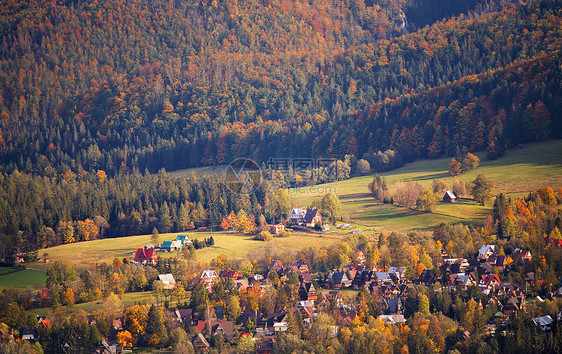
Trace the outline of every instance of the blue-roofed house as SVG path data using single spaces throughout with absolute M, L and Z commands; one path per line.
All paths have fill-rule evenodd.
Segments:
M 181 248 L 178 244 L 176 240 L 171 240 L 173 241 L 165 241 L 163 242 L 161 247 L 159 248 L 163 251 L 171 252 L 174 251 L 178 250 Z
M 186 246 L 192 242 L 187 235 L 178 235 L 175 240 L 178 244 L 179 247 L 183 247 Z

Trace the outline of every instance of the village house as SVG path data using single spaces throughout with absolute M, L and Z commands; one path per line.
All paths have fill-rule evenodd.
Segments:
M 518 248 L 516 248 L 513 253 L 513 255 L 512 257 L 514 262 L 516 262 L 520 260 L 523 262 L 529 262 L 532 260 L 532 256 L 530 251 L 528 250 L 522 250 Z
M 176 240 L 171 240 L 173 241 L 164 241 L 161 246 L 160 248 L 162 251 L 169 252 L 177 251 L 177 250 L 181 249 L 181 247 Z
M 229 342 L 234 338 L 234 321 L 228 321 L 224 320 L 220 321 L 214 320 L 210 320 L 210 332 L 211 330 L 210 336 L 214 336 L 220 334 L 224 336 L 226 341 Z M 203 320 L 199 320 L 197 324 L 196 330 L 198 334 L 205 334 L 207 331 L 207 321 Z
M 388 315 L 397 314 L 401 314 L 403 310 L 402 302 L 401 302 L 400 298 L 384 298 L 381 303 L 383 311 Z
M 270 264 L 268 268 L 268 273 L 272 271 L 272 270 L 278 273 L 278 275 L 282 275 L 280 273 L 284 270 L 283 263 L 279 260 L 273 260 Z
M 318 294 L 316 289 L 312 283 L 308 282 L 309 283 L 301 283 L 301 284 L 299 288 L 299 295 L 301 300 L 304 301 L 312 301 L 312 302 L 317 300 Z
M 552 325 L 554 321 L 549 315 L 545 315 L 547 316 L 544 316 L 532 318 L 533 323 L 536 325 L 540 328 L 540 330 L 544 332 L 548 332 L 552 330 Z
M 382 320 L 384 323 L 393 325 L 403 323 L 407 322 L 406 321 L 404 315 L 398 314 L 393 314 L 391 315 L 380 315 L 378 318 Z
M 146 246 L 142 248 L 137 248 L 136 253 L 133 260 L 136 265 L 156 265 L 158 261 L 158 256 L 156 250 L 152 247 L 149 248 Z
M 502 286 L 502 282 L 497 274 L 485 274 L 487 275 L 482 275 L 480 280 L 478 284 L 478 289 L 482 292 L 487 295 L 496 287 Z
M 307 211 L 306 209 L 298 208 L 294 208 L 290 211 L 292 212 L 289 215 L 289 219 L 293 224 L 300 225 L 304 224 L 304 222 Z
M 479 249 L 478 254 L 478 259 L 482 262 L 488 259 L 488 257 L 494 254 L 495 254 L 495 250 L 496 246 L 494 245 L 484 245 Z
M 171 318 L 172 316 L 172 321 L 176 322 L 180 324 L 186 324 L 191 325 L 193 320 L 193 310 L 191 309 L 182 309 L 176 308 L 177 309 L 174 309 Z
M 446 192 L 442 199 L 443 199 L 444 202 L 448 202 L 452 203 L 457 201 L 457 196 L 451 191 L 446 191 Z
M 364 270 L 356 272 L 355 276 L 352 281 L 352 285 L 353 289 L 360 289 L 364 286 L 369 287 L 372 281 L 375 274 L 375 272 L 371 270 Z
M 172 274 L 170 273 L 166 273 L 168 274 L 159 274 L 158 277 L 159 279 L 162 283 L 164 289 L 169 290 L 173 289 L 175 287 L 176 283 L 176 282 Z
M 192 339 L 192 341 L 193 345 L 196 350 L 196 352 L 205 352 L 209 349 L 210 345 L 208 342 L 201 333 L 197 333 Z
M 286 229 L 284 225 L 282 224 L 273 224 L 275 225 L 270 225 L 269 230 L 269 232 L 273 235 L 277 235 L 281 233 L 282 231 L 286 231 Z
M 322 216 L 318 209 L 311 209 L 306 212 L 304 221 L 306 226 L 309 227 L 313 227 L 317 224 L 321 224 L 322 222 Z
M 109 344 L 107 341 L 103 340 L 100 345 L 93 350 L 92 353 L 99 354 L 117 354 L 122 353 L 122 347 L 117 343 Z
M 344 272 L 330 272 L 327 277 L 326 281 L 333 289 L 337 289 L 346 288 L 350 286 L 351 282 L 348 278 Z
M 210 292 L 212 291 L 212 287 L 215 283 L 219 281 L 219 278 L 216 272 L 217 271 L 210 269 L 212 270 L 204 270 L 200 278 L 201 278 L 205 285 L 206 289 Z
M 274 313 L 269 315 L 266 320 L 266 326 L 269 331 L 276 332 L 276 333 L 280 332 L 284 332 L 288 330 L 287 313 L 286 311 L 282 311 L 280 312 Z
M 220 277 L 223 278 L 231 278 L 229 279 L 235 280 L 239 279 L 243 277 L 243 275 L 231 269 L 226 269 L 228 270 L 222 270 L 220 273 Z
M 192 243 L 192 242 L 187 235 L 178 235 L 175 240 L 180 248 L 188 245 Z

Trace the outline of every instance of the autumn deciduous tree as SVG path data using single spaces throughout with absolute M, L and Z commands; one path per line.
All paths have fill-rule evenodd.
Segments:
M 375 200 L 380 201 L 384 201 L 388 196 L 388 188 L 387 186 L 385 177 L 381 177 L 381 176 L 377 174 L 369 184 L 368 187 Z
M 420 197 L 416 203 L 416 208 L 420 210 L 428 212 L 432 212 L 434 209 L 438 201 L 438 197 L 431 190 L 427 189 L 425 189 Z
M 124 330 L 126 331 L 122 331 L 117 334 L 117 342 L 124 348 L 131 348 L 133 344 L 133 339 L 132 334 L 128 331 Z
M 454 158 L 452 158 L 448 168 L 448 170 L 451 175 L 452 176 L 456 176 L 460 175 L 461 171 L 461 163 L 459 162 Z
M 341 211 L 341 204 L 338 197 L 335 193 L 331 192 L 323 197 L 321 201 L 321 207 L 323 211 L 330 214 L 330 219 L 334 225 L 337 219 L 336 218 L 340 215 Z
M 479 165 L 480 159 L 475 155 L 471 153 L 467 153 L 465 157 L 463 158 L 462 163 L 462 173 L 467 172 L 476 169 Z
M 485 205 L 486 201 L 487 201 L 492 197 L 492 193 L 493 183 L 487 179 L 484 175 L 480 174 L 472 183 L 471 194 L 475 201 L 479 202 L 481 205 Z
M 370 165 L 368 161 L 364 159 L 359 159 L 356 164 L 357 172 L 362 175 L 369 173 L 370 169 Z
M 231 227 L 230 226 L 228 222 L 225 218 L 223 218 L 220 224 L 220 228 L 223 230 L 227 230 Z
M 397 189 L 396 194 L 394 198 L 394 202 L 399 205 L 409 208 L 415 208 L 419 199 L 423 193 L 423 187 L 419 184 L 413 181 L 409 181 L 404 183 Z

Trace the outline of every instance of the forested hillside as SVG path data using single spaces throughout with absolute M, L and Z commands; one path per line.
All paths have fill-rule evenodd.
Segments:
M 552 0 L 475 17 L 461 16 L 404 35 L 405 14 L 419 6 L 435 7 L 434 2 L 368 1 L 202 1 L 198 2 L 94 1 L 60 3 L 32 0 L 4 2 L 1 6 L 0 91 L 0 156 L 3 171 L 18 170 L 52 176 L 71 170 L 78 173 L 100 169 L 110 174 L 135 168 L 152 171 L 225 163 L 240 155 L 264 161 L 273 156 L 359 156 L 393 147 L 406 157 L 454 154 L 456 147 L 503 149 L 511 144 L 560 136 L 557 111 L 560 107 L 560 73 L 558 52 L 562 34 L 560 4 Z M 455 139 L 456 133 L 484 125 L 486 136 L 474 146 L 469 138 Z M 448 17 L 479 6 L 479 2 L 454 5 L 442 14 Z M 486 74 L 479 79 L 498 92 L 496 101 L 483 87 L 475 92 L 473 75 Z M 515 127 L 525 126 L 530 121 L 542 132 L 522 136 Z M 418 112 L 407 104 L 422 97 L 426 108 Z M 445 92 L 447 98 L 433 97 L 427 92 Z M 470 116 L 478 110 L 485 110 L 485 116 Z M 438 118 L 430 109 L 439 111 L 447 118 Z

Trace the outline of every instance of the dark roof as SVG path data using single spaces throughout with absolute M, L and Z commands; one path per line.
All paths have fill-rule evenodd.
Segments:
M 304 219 L 305 221 L 305 223 L 311 223 L 314 217 L 319 213 L 318 209 L 310 209 L 308 210 L 307 211 Z
M 388 312 L 391 313 L 397 313 L 399 309 L 400 298 L 386 298 L 382 300 L 386 303 Z
M 337 284 L 341 284 L 343 282 L 343 278 L 345 275 L 345 273 L 341 272 L 334 272 L 332 275 L 332 279 L 333 283 Z
M 257 322 L 256 319 L 256 312 L 254 311 L 245 311 L 243 314 L 243 319 L 242 321 L 243 325 L 247 325 L 246 324 L 249 320 L 253 320 L 252 321 L 255 325 L 260 326 L 263 324 L 262 317 L 262 313 L 259 311 L 257 311 Z
M 218 320 L 220 321 L 224 319 L 224 307 L 214 307 L 214 311 L 217 319 Z
M 180 316 L 181 321 L 189 323 L 191 323 L 193 314 L 192 309 L 176 309 L 177 312 L 175 313 Z
M 222 333 L 227 337 L 228 341 L 232 340 L 234 336 L 234 330 L 233 332 L 234 325 L 233 321 L 220 321 L 213 323 L 211 326 L 211 330 L 212 334 Z

